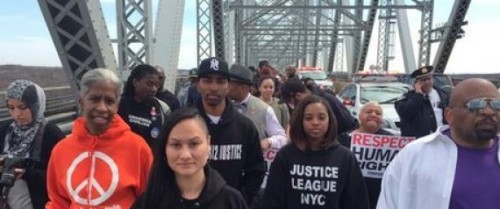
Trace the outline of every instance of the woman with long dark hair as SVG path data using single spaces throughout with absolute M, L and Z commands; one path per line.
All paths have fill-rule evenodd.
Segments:
M 162 134 L 155 148 L 153 165 L 147 188 L 143 194 L 135 203 L 132 208 L 139 209 L 148 209 L 152 208 L 173 209 L 195 208 L 212 209 L 238 209 L 247 208 L 245 201 L 239 192 L 235 189 L 226 184 L 225 180 L 221 177 L 219 173 L 206 164 L 210 154 L 210 137 L 205 122 L 196 109 L 186 108 L 181 108 L 172 113 L 167 120 L 165 125 L 162 129 Z
M 271 166 L 266 189 L 264 195 L 264 208 L 275 209 L 297 209 L 301 208 L 332 209 L 369 209 L 368 196 L 365 183 L 355 157 L 348 149 L 338 143 L 337 138 L 337 120 L 327 101 L 315 95 L 309 95 L 299 102 L 292 115 L 290 123 L 290 137 L 291 143 L 282 147 L 276 156 Z
M 258 86 L 260 95 L 259 98 L 272 107 L 276 115 L 278 120 L 282 126 L 285 130 L 288 130 L 290 116 L 286 104 L 282 103 L 279 103 L 279 99 L 275 97 L 274 98 L 275 88 L 275 84 L 273 79 L 274 78 L 269 76 L 265 76 L 259 79 Z

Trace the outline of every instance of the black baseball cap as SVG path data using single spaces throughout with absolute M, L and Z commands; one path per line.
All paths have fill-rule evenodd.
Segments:
M 204 77 L 211 74 L 218 74 L 223 76 L 229 78 L 229 76 L 228 65 L 226 61 L 220 58 L 216 57 L 212 57 L 202 60 L 198 68 L 198 77 Z

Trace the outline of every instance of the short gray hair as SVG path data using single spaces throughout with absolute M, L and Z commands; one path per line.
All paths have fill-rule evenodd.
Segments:
M 360 108 L 360 109 L 359 113 L 360 113 L 370 105 L 372 105 L 380 109 L 383 117 L 383 111 L 382 107 L 378 102 L 374 101 L 370 101 L 366 103 Z M 359 114 L 358 115 L 358 119 L 360 122 L 360 118 L 361 114 Z
M 92 85 L 96 82 L 108 81 L 110 82 L 116 86 L 116 92 L 117 98 L 119 98 L 123 91 L 123 84 L 122 82 L 116 74 L 116 73 L 108 69 L 101 68 L 97 68 L 97 69 L 90 70 L 85 73 L 82 78 L 80 82 L 80 96 L 82 97 L 88 92 Z

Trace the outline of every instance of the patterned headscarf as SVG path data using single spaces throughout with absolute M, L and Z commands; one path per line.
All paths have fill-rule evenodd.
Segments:
M 4 154 L 13 155 L 20 157 L 28 157 L 30 151 L 33 146 L 38 131 L 41 125 L 44 121 L 44 115 L 46 103 L 45 93 L 42 88 L 33 82 L 28 80 L 16 80 L 8 86 L 6 93 L 6 100 L 14 98 L 22 101 L 30 110 L 32 114 L 32 123 L 25 125 L 18 125 L 15 121 L 11 123 L 7 131 L 5 138 L 6 141 L 4 149 L 5 150 Z

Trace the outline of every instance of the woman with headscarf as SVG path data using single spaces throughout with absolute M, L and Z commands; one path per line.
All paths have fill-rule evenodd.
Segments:
M 46 103 L 45 94 L 42 88 L 33 82 L 26 80 L 16 80 L 9 85 L 6 92 L 6 98 L 7 106 L 11 119 L 5 122 L 0 125 L 0 149 L 2 152 L 2 176 L 0 180 L 0 185 L 2 188 L 2 192 L 7 192 L 7 202 L 12 209 L 20 208 L 24 209 L 29 208 L 39 209 L 43 208 L 48 199 L 46 188 L 46 171 L 51 152 L 56 143 L 65 136 L 56 125 L 46 122 L 44 118 L 44 114 Z M 8 165 L 13 163 L 17 159 L 24 161 L 32 161 L 29 166 L 22 168 L 17 168 L 11 169 Z M 9 174 L 15 175 L 7 178 Z

